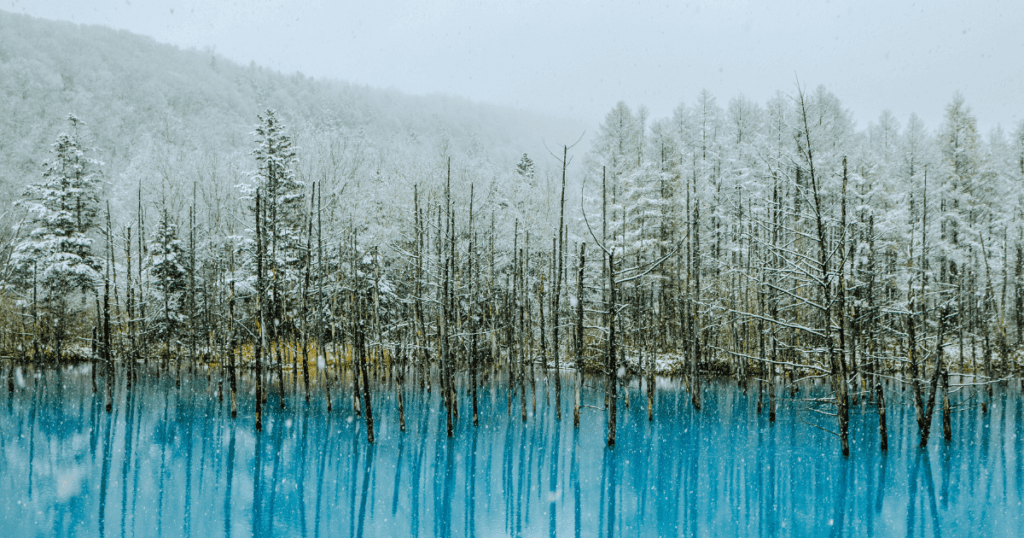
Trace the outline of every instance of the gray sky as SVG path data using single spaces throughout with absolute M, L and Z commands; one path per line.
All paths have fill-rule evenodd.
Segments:
M 478 100 L 570 114 L 597 123 L 619 99 L 633 106 L 646 105 L 654 117 L 666 117 L 679 102 L 691 103 L 702 88 L 710 89 L 724 108 L 730 98 L 741 94 L 762 103 L 777 90 L 794 93 L 797 76 L 806 88 L 824 84 L 850 109 L 861 128 L 888 107 L 904 122 L 915 111 L 934 130 L 956 90 L 963 93 L 985 134 L 999 122 L 1009 132 L 1024 118 L 1024 2 L 995 0 L 957 1 L 860 0 L 855 2 L 785 0 L 692 2 L 550 0 L 545 2 L 521 1 L 384 0 L 380 1 L 256 0 L 0 0 L 5 9 L 40 17 L 122 28 L 184 47 L 211 47 L 230 59 L 318 77 L 336 78 L 377 87 L 394 87 L 414 94 L 445 92 Z

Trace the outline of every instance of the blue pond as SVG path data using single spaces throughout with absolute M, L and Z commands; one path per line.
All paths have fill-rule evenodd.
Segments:
M 705 387 L 703 410 L 694 412 L 685 389 L 671 380 L 659 380 L 654 422 L 650 422 L 636 381 L 631 388 L 631 407 L 622 407 L 616 448 L 606 449 L 604 412 L 585 407 L 579 430 L 572 425 L 571 388 L 563 394 L 563 419 L 555 421 L 552 388 L 538 381 L 536 410 L 522 423 L 517 396 L 510 416 L 505 388 L 488 383 L 480 390 L 480 427 L 472 427 L 468 398 L 462 400 L 454 438 L 448 439 L 438 394 L 406 390 L 407 432 L 399 432 L 394 390 L 378 390 L 374 402 L 377 443 L 367 445 L 364 423 L 352 415 L 350 393 L 335 394 L 335 410 L 326 414 L 323 393 L 315 393 L 309 405 L 292 395 L 281 412 L 274 384 L 263 434 L 254 434 L 252 380 L 243 379 L 238 418 L 231 419 L 228 404 L 215 397 L 218 374 L 185 379 L 178 390 L 168 378 L 146 381 L 126 393 L 121 382 L 112 414 L 104 411 L 102 391 L 94 396 L 87 369 L 24 374 L 23 383 L 0 401 L 0 534 L 7 536 L 202 536 L 421 536 L 939 536 L 1019 536 L 1024 530 L 1024 449 L 1022 397 L 1012 386 L 997 389 L 985 414 L 977 403 L 984 396 L 967 388 L 954 396 L 953 442 L 943 442 L 938 415 L 928 450 L 917 449 L 917 428 L 908 394 L 889 384 L 890 453 L 880 454 L 874 405 L 862 402 L 853 407 L 851 457 L 843 460 L 835 436 L 810 424 L 834 429 L 834 424 L 785 395 L 775 425 L 757 413 L 757 392 L 743 393 L 734 383 L 716 382 Z M 604 405 L 597 387 L 585 389 L 585 405 Z M 804 386 L 797 399 L 821 389 Z

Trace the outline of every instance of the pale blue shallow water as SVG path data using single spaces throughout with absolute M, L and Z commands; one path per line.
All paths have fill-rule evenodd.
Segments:
M 584 409 L 579 430 L 572 427 L 570 384 L 564 384 L 562 422 L 554 420 L 553 393 L 545 398 L 543 381 L 538 384 L 537 413 L 521 423 L 517 397 L 510 418 L 503 388 L 487 386 L 480 391 L 481 427 L 472 427 L 468 400 L 464 397 L 454 439 L 447 439 L 439 398 L 407 390 L 408 432 L 399 431 L 393 392 L 378 392 L 373 403 L 377 422 L 377 444 L 367 446 L 364 423 L 352 417 L 349 398 L 335 394 L 335 411 L 328 415 L 319 392 L 308 407 L 298 398 L 288 398 L 288 410 L 278 411 L 276 391 L 270 396 L 264 433 L 254 434 L 252 395 L 240 394 L 240 416 L 231 420 L 227 403 L 218 402 L 206 376 L 184 381 L 180 391 L 166 380 L 145 382 L 128 396 L 121 390 L 112 414 L 104 412 L 102 397 L 93 397 L 88 376 L 79 371 L 28 378 L 14 394 L 0 392 L 0 535 L 10 537 L 49 536 L 309 536 L 480 536 L 1024 536 L 1024 442 L 1020 391 L 999 388 L 987 414 L 970 404 L 953 415 L 953 443 L 943 442 L 938 415 L 928 450 L 917 449 L 917 427 L 906 395 L 889 385 L 890 451 L 879 453 L 876 416 L 871 405 L 854 407 L 850 459 L 841 458 L 836 438 L 804 421 L 835 429 L 833 423 L 784 400 L 775 425 L 756 413 L 756 392 L 745 395 L 732 384 L 714 383 L 706 388 L 703 410 L 694 413 L 685 390 L 666 380 L 659 387 L 653 424 L 646 420 L 645 402 L 633 384 L 631 408 L 621 410 L 618 445 L 610 450 L 605 447 L 605 416 L 600 410 Z M 588 390 L 586 404 L 600 405 L 597 394 Z

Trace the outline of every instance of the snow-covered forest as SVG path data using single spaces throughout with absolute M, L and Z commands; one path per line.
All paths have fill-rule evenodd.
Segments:
M 926 126 L 914 115 L 902 121 L 885 110 L 867 127 L 857 127 L 837 96 L 824 87 L 785 89 L 763 104 L 738 97 L 721 102 L 707 92 L 686 100 L 666 119 L 619 102 L 580 143 L 584 130 L 571 122 L 445 97 L 416 97 L 232 64 L 210 52 L 183 51 L 130 34 L 0 13 L 0 184 L 7 200 L 0 225 L 0 354 L 12 365 L 90 361 L 102 375 L 134 375 L 141 364 L 174 371 L 219 367 L 234 394 L 235 368 L 273 369 L 283 394 L 285 370 L 302 376 L 306 389 L 350 376 L 370 415 L 368 384 L 379 376 L 437 367 L 449 410 L 458 405 L 453 379 L 502 371 L 520 390 L 523 411 L 536 379 L 567 368 L 615 380 L 620 369 L 648 378 L 647 402 L 653 401 L 655 373 L 685 373 L 694 407 L 701 407 L 701 378 L 726 374 L 766 392 L 772 414 L 781 388 L 810 375 L 829 379 L 834 395 L 820 403 L 836 410 L 845 449 L 847 404 L 878 375 L 899 373 L 911 382 L 921 414 L 929 411 L 948 372 L 971 373 L 983 384 L 1017 372 L 1024 329 L 1024 125 L 981 134 L 965 98 L 951 95 L 942 125 Z M 616 382 L 609 382 L 609 445 L 615 440 Z

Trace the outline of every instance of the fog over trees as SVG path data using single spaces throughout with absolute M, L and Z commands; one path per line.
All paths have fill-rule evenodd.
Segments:
M 583 130 L 568 122 L 440 96 L 419 97 L 243 67 L 206 52 L 182 51 L 128 34 L 0 13 L 0 190 L 9 202 L 0 212 L 0 350 L 8 373 L 19 366 L 92 362 L 94 374 L 131 384 L 144 366 L 169 376 L 210 366 L 234 403 L 236 367 L 256 370 L 257 430 L 266 391 L 306 393 L 318 385 L 364 418 L 373 443 L 373 389 L 442 391 L 449 434 L 461 413 L 476 412 L 477 383 L 500 374 L 509 386 L 508 412 L 536 409 L 539 390 L 556 371 L 573 369 L 576 423 L 581 404 L 608 410 L 608 445 L 614 444 L 616 407 L 629 376 L 645 378 L 644 403 L 653 419 L 655 373 L 684 375 L 693 408 L 701 408 L 701 386 L 709 376 L 727 375 L 764 398 L 774 420 L 777 398 L 807 377 L 825 379 L 832 395 L 807 402 L 815 423 L 836 431 L 847 454 L 850 405 L 863 397 L 877 402 L 884 431 L 883 379 L 898 376 L 910 385 L 924 445 L 938 394 L 949 417 L 948 373 L 966 374 L 978 390 L 1018 373 L 1024 333 L 1024 124 L 980 134 L 965 96 L 951 95 L 942 125 L 926 126 L 914 115 L 902 121 L 883 109 L 874 123 L 858 128 L 838 97 L 824 87 L 783 89 L 764 104 L 737 97 L 721 102 L 707 91 L 683 101 L 668 118 L 652 118 L 643 106 L 615 105 L 579 145 Z M 579 402 L 579 384 L 604 383 L 606 402 Z

